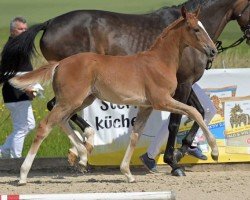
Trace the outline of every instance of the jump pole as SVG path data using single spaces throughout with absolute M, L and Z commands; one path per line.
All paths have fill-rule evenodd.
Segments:
M 163 191 L 161 192 L 140 192 L 108 193 L 88 193 L 66 194 L 32 194 L 28 195 L 24 194 L 18 195 L 0 195 L 0 200 L 175 200 L 175 195 L 173 192 L 169 191 Z

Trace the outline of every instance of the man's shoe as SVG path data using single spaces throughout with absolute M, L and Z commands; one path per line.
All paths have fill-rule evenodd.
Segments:
M 141 154 L 140 159 L 145 167 L 149 170 L 149 172 L 153 173 L 157 173 L 158 172 L 155 160 L 150 158 L 149 158 L 147 153 L 146 153 L 142 155 Z
M 197 147 L 191 148 L 189 147 L 187 151 L 188 154 L 193 156 L 199 159 L 203 160 L 207 160 L 207 156 L 203 154 L 201 150 Z

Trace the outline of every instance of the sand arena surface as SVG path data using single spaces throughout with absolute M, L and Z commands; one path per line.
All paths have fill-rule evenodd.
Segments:
M 174 191 L 176 195 L 176 200 L 202 200 L 200 199 L 207 200 L 250 200 L 250 165 L 248 164 L 242 169 L 235 167 L 225 170 L 226 168 L 222 166 L 217 167 L 222 169 L 214 170 L 208 169 L 204 166 L 202 171 L 191 171 L 187 169 L 186 177 L 174 177 L 170 175 L 170 168 L 166 166 L 161 166 L 159 174 L 148 174 L 146 170 L 142 167 L 132 168 L 132 172 L 135 176 L 137 183 L 126 183 L 126 179 L 120 172 L 118 168 L 94 168 L 91 173 L 83 174 L 70 170 L 58 170 L 52 171 L 48 170 L 44 171 L 39 170 L 31 171 L 28 177 L 28 184 L 25 186 L 17 186 L 17 181 L 20 173 L 8 172 L 0 172 L 0 194 L 35 194 L 58 193 L 72 193 L 115 192 L 141 192 L 164 191 Z

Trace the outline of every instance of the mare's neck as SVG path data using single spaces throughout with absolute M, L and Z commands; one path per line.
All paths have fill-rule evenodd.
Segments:
M 157 13 L 157 14 L 161 16 L 161 17 L 165 23 L 167 25 L 171 23 L 181 15 L 180 11 L 182 6 L 185 6 L 189 11 L 194 10 L 199 6 L 197 5 L 201 5 L 201 12 L 199 18 L 200 20 L 203 24 L 210 36 L 214 41 L 217 40 L 220 35 L 228 22 L 233 19 L 232 18 L 232 7 L 234 4 L 235 0 L 206 0 L 208 1 L 200 0 L 190 0 L 178 6 L 168 7 L 164 7 L 155 12 Z
M 217 40 L 220 35 L 227 24 L 228 22 L 232 20 L 232 4 L 233 6 L 235 0 L 219 0 L 215 1 L 211 1 L 210 4 L 208 3 L 202 6 L 202 11 L 200 17 L 199 17 L 201 21 L 205 27 L 210 36 L 214 41 Z

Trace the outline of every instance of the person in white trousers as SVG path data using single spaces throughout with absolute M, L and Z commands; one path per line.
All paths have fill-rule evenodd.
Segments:
M 157 172 L 156 164 L 155 159 L 156 156 L 159 155 L 161 147 L 166 144 L 168 139 L 169 133 L 168 127 L 170 118 L 168 118 L 166 122 L 162 126 L 160 130 L 156 135 L 152 141 L 146 153 L 141 156 L 140 157 L 141 160 L 150 172 Z M 211 120 L 216 113 L 216 110 L 212 102 L 206 93 L 200 88 L 198 84 L 195 83 L 192 87 L 192 88 L 199 100 L 205 112 L 204 120 L 206 124 L 207 126 Z M 192 144 L 191 148 L 188 149 L 188 153 L 201 159 L 207 160 L 205 159 L 207 159 L 205 155 L 203 155 L 201 151 L 198 147 L 198 139 L 197 135 L 196 135 Z M 198 152 L 199 156 L 196 156 Z
M 13 125 L 13 130 L 11 134 L 7 138 L 2 146 L 0 146 L 0 158 L 19 158 L 22 156 L 22 152 L 24 141 L 26 136 L 35 126 L 35 121 L 32 108 L 31 101 L 34 97 L 33 90 L 29 89 L 24 92 L 13 87 L 7 82 L 5 82 L 2 89 L 3 99 L 6 106 L 10 112 Z M 15 17 L 10 24 L 10 36 L 8 42 L 23 32 L 27 30 L 27 25 L 26 20 L 22 17 Z M 21 66 L 20 72 L 32 71 L 33 69 L 31 63 L 27 66 Z

